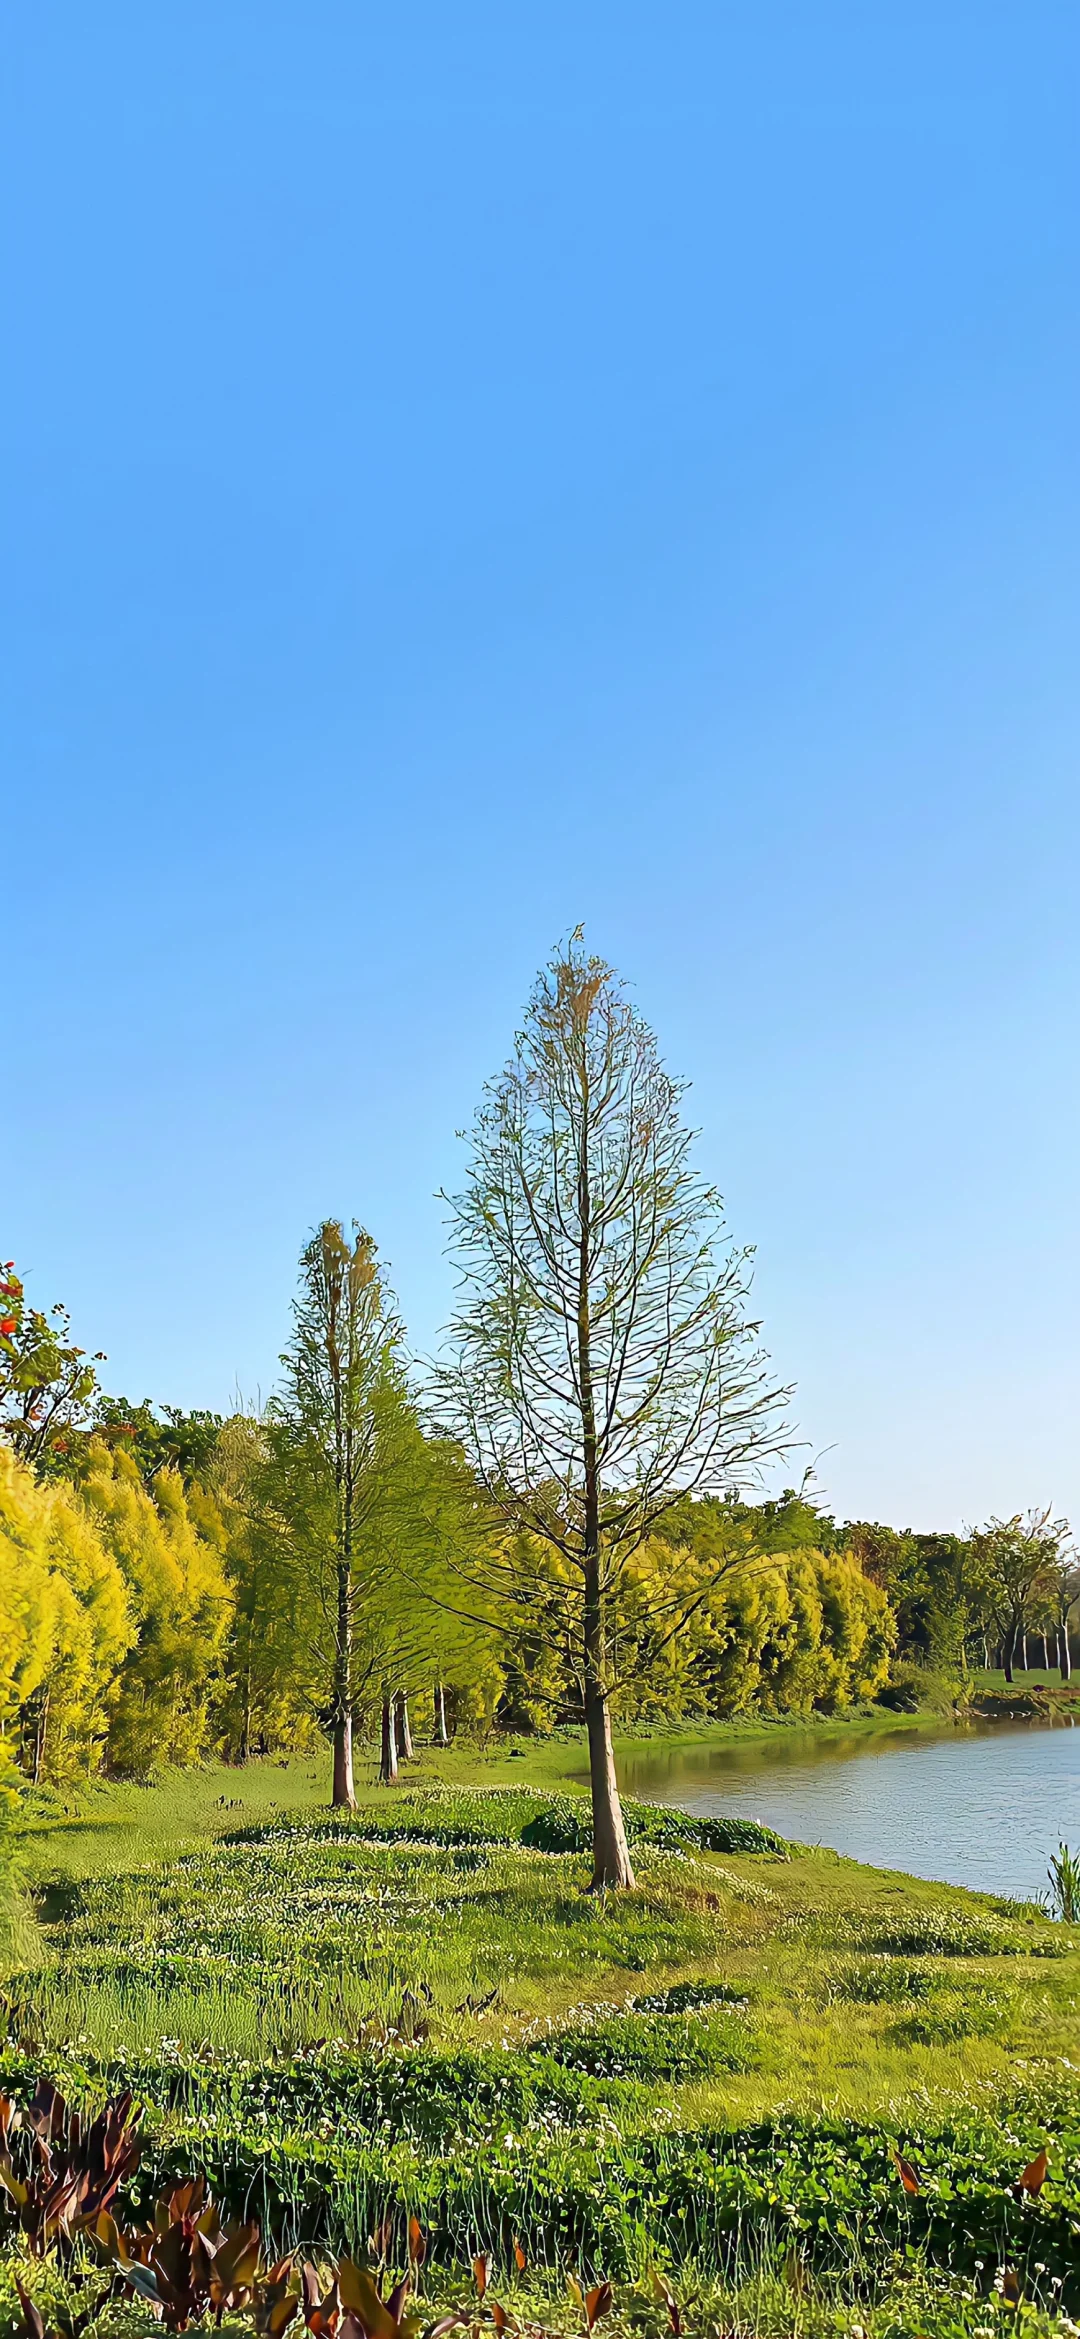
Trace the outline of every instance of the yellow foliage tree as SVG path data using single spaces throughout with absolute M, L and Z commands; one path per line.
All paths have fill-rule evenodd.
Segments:
M 9 1450 L 0 1448 L 0 1705 L 9 1747 L 14 1738 L 29 1769 L 62 1781 L 94 1765 L 107 1732 L 118 1669 L 135 1640 L 136 1622 L 121 1569 L 74 1491 L 64 1484 L 42 1484 Z
M 119 1672 L 108 1736 L 108 1764 L 115 1771 L 142 1776 L 158 1762 L 193 1762 L 204 1749 L 233 1601 L 220 1546 L 198 1532 L 178 1473 L 161 1469 L 148 1492 L 131 1457 L 96 1443 L 91 1449 L 81 1494 L 85 1510 L 121 1572 L 137 1622 L 137 1634 Z

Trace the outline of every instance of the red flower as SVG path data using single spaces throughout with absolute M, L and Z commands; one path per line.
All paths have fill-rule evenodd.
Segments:
M 7 1337 L 11 1336 L 14 1332 L 16 1328 L 16 1319 L 10 1316 L 0 1320 L 0 1336 Z

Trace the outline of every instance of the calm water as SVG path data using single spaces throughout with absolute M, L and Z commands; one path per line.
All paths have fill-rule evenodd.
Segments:
M 625 1791 L 703 1815 L 726 1811 L 760 1819 L 793 1840 L 826 1845 L 863 1862 L 1015 1897 L 1030 1897 L 1043 1891 L 1049 1857 L 1061 1840 L 1080 1848 L 1080 1727 L 993 1724 L 938 1734 L 894 1732 L 863 1738 L 815 1731 L 732 1745 L 666 1748 L 654 1744 L 622 1749 L 620 1775 Z

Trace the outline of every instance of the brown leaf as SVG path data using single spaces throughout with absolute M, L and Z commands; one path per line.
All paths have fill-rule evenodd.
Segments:
M 613 2291 L 610 2282 L 604 2282 L 593 2287 L 586 2293 L 584 2302 L 588 2328 L 591 2333 L 596 2322 L 609 2311 L 613 2302 Z
M 919 2178 L 913 2167 L 899 2152 L 895 2152 L 894 2157 L 904 2191 L 911 2196 L 921 2194 L 922 2186 Z
M 407 2273 L 395 2286 L 386 2303 L 387 2310 L 391 2316 L 395 2326 L 401 2326 L 403 2313 L 410 2287 L 411 2276 Z
M 472 2261 L 472 2269 L 478 2295 L 482 2301 L 486 2293 L 490 2268 L 490 2261 L 488 2257 L 482 2255 L 475 2257 Z
M 526 2270 L 527 2262 L 526 2254 L 519 2240 L 515 2237 L 513 2245 L 513 2252 L 517 2270 L 522 2273 Z
M 1001 2283 L 1001 2296 L 1006 2303 L 1015 2305 L 1020 2302 L 1021 2294 L 1018 2279 L 1015 2272 L 1012 2268 L 1007 2267 L 1002 2270 Z
M 680 2309 L 664 2277 L 655 2268 L 651 2270 L 651 2284 L 654 2296 L 665 2308 L 669 2327 L 674 2339 L 681 2339 L 682 2326 Z
M 423 2266 L 427 2253 L 427 2242 L 417 2218 L 413 2215 L 409 2218 L 408 2237 L 408 2251 L 410 2262 L 418 2268 Z
M 397 2318 L 380 2298 L 375 2284 L 370 2274 L 346 2258 L 339 2262 L 337 2279 L 342 2308 L 359 2322 L 368 2339 L 397 2339 Z
M 1025 2168 L 1018 2180 L 1018 2188 L 1036 2198 L 1041 2191 L 1048 2171 L 1048 2154 L 1045 2147 Z
M 39 2309 L 23 2288 L 21 2283 L 16 2275 L 15 2281 L 25 2329 L 29 2339 L 45 2339 L 45 2325 Z

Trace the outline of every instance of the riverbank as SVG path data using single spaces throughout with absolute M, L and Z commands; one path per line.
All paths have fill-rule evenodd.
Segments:
M 307 1757 L 258 1759 L 240 1768 L 219 1764 L 163 1774 L 150 1784 L 96 1780 L 66 1791 L 43 1790 L 30 1796 L 22 1866 L 32 1884 L 50 1877 L 71 1878 L 212 1842 L 244 1820 L 256 1821 L 270 1811 L 300 1818 L 326 1806 L 328 1757 L 321 1752 Z M 801 1746 L 838 1748 L 930 1739 L 989 1720 L 1044 1719 L 1080 1713 L 1080 1689 L 1040 1679 L 1013 1698 L 1001 1676 L 974 1676 L 965 1706 L 934 1705 L 907 1714 L 875 1705 L 842 1715 L 747 1716 L 615 1732 L 616 1754 L 631 1773 L 646 1750 L 721 1756 L 729 1749 L 798 1751 Z M 416 1776 L 451 1787 L 529 1785 L 554 1792 L 579 1792 L 588 1765 L 584 1730 L 562 1727 L 547 1738 L 494 1734 L 485 1741 L 460 1741 L 448 1748 L 419 1746 Z M 374 1744 L 357 1748 L 356 1771 L 360 1797 L 386 1795 L 378 1783 L 378 1749 Z

